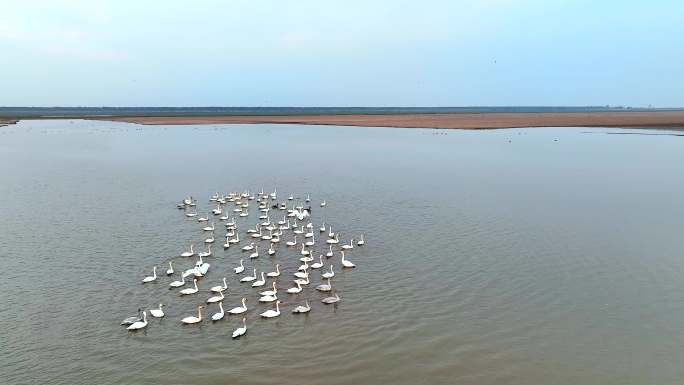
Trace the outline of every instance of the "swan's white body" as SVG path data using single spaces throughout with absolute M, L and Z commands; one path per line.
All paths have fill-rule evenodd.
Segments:
M 222 302 L 220 302 L 218 303 L 220 311 L 216 313 L 214 313 L 211 317 L 212 321 L 217 321 L 223 319 L 225 314 L 224 310 L 222 306 Z
M 193 316 L 186 317 L 181 320 L 182 323 L 187 324 L 193 324 L 198 323 L 202 321 L 202 314 L 201 309 L 204 307 L 200 305 L 199 307 L 198 305 L 198 315 L 197 317 Z
M 294 282 L 296 283 L 296 287 L 289 288 L 287 291 L 288 293 L 293 294 L 297 294 L 301 292 L 303 290 L 299 282 Z
M 277 277 L 281 275 L 281 273 L 279 269 L 279 264 L 276 264 L 276 271 L 267 273 L 267 277 L 271 277 L 272 278 Z
M 322 284 L 317 286 L 316 289 L 317 290 L 325 292 L 331 291 L 332 287 L 331 283 L 330 278 L 327 278 L 327 284 Z
M 295 246 L 297 243 L 297 237 L 295 236 L 293 241 L 290 241 L 286 242 L 286 245 L 289 246 Z
M 194 255 L 194 251 L 193 249 L 194 245 L 192 243 L 190 246 L 190 250 L 186 252 L 181 253 L 181 257 L 190 257 Z
M 345 254 L 342 250 L 341 254 L 342 254 L 341 264 L 342 262 L 343 267 L 348 268 L 355 268 L 356 266 L 355 264 L 350 261 L 345 259 Z
M 306 313 L 310 311 L 311 309 L 310 304 L 309 306 L 308 300 L 305 300 L 305 305 L 300 305 L 296 307 L 293 309 L 293 313 Z
M 276 295 L 270 295 L 268 296 L 262 296 L 259 300 L 259 302 L 264 302 L 264 303 L 268 302 L 272 302 L 277 300 L 278 299 Z
M 272 318 L 277 317 L 281 314 L 280 313 L 279 307 L 280 301 L 276 301 L 276 310 L 268 310 L 260 314 L 261 317 L 268 318 Z
M 209 297 L 211 298 L 207 299 L 207 303 L 214 303 L 222 301 L 225 297 L 224 298 L 223 292 L 219 292 L 219 295 L 217 296 Z
M 182 272 L 181 274 L 181 280 L 179 281 L 174 281 L 169 284 L 170 287 L 180 287 L 185 285 L 185 279 L 184 281 L 185 276 Z
M 172 261 L 169 261 L 169 267 L 166 272 L 167 275 L 172 275 L 174 272 Z
M 258 246 L 259 245 L 255 246 L 255 251 L 249 255 L 250 259 L 258 258 L 259 257 Z
M 232 338 L 236 338 L 241 336 L 245 334 L 247 331 L 246 322 L 246 318 L 243 317 L 242 321 L 243 325 L 242 327 L 236 329 L 232 334 Z
M 276 283 L 274 280 L 272 283 L 272 290 L 265 291 L 258 293 L 262 296 L 275 296 L 277 293 Z
M 262 270 L 261 275 L 261 279 L 256 281 L 252 283 L 252 287 L 260 287 L 264 285 L 265 283 L 265 274 Z
M 330 267 L 330 271 L 322 274 L 322 277 L 325 278 L 330 278 L 334 277 L 335 273 L 333 271 L 333 267 L 331 263 Z
M 234 272 L 237 274 L 244 272 L 245 268 L 243 264 L 243 259 L 241 259 L 240 262 L 240 266 L 234 268 Z
M 194 279 L 193 280 L 194 287 L 184 289 L 179 292 L 180 295 L 189 295 L 194 294 L 198 292 L 197 281 L 198 280 Z
M 211 244 L 207 245 L 207 251 L 198 253 L 198 256 L 201 257 L 208 257 L 212 255 L 211 246 Z
M 142 283 L 147 283 L 155 281 L 157 277 L 156 272 L 156 266 L 154 266 L 153 269 L 153 274 L 154 275 L 145 277 L 142 281 Z
M 309 275 L 308 272 L 298 272 L 300 271 L 294 273 L 294 275 L 295 277 L 304 279 L 308 278 Z
M 163 305 L 164 304 L 159 304 L 159 308 L 157 309 L 150 309 L 150 313 L 153 317 L 157 318 L 161 318 L 165 316 L 165 315 L 162 309 Z
M 212 287 L 210 290 L 214 292 L 215 293 L 219 293 L 227 289 L 228 289 L 228 283 L 226 283 L 226 277 L 223 277 L 223 286 L 220 285 Z
M 357 243 L 358 246 L 363 246 L 365 243 L 364 237 L 362 233 L 361 238 Z
M 341 246 L 342 249 L 347 250 L 353 249 L 353 239 L 351 239 L 349 244 L 345 244 Z
M 340 301 L 340 298 L 336 293 L 334 297 L 327 297 L 322 299 L 321 302 L 322 302 L 326 304 L 332 304 Z
M 243 313 L 247 311 L 247 308 L 245 302 L 246 302 L 246 298 L 242 298 L 242 306 L 236 307 L 232 309 L 229 310 L 228 313 L 233 314 L 239 314 Z
M 240 282 L 251 282 L 255 280 L 256 280 L 256 269 L 253 270 L 253 275 L 251 276 L 246 276 L 241 279 Z
M 311 268 L 314 269 L 318 269 L 323 267 L 324 265 L 322 258 L 324 256 L 320 255 L 319 258 L 319 262 L 316 262 L 311 265 Z
M 143 315 L 143 319 L 134 323 L 127 327 L 128 330 L 137 330 L 142 329 L 146 327 L 148 323 L 146 317 L 146 313 L 144 310 Z

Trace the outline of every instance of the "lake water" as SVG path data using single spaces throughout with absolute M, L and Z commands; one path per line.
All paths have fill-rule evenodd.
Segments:
M 682 382 L 684 354 L 684 138 L 675 136 L 606 135 L 616 129 L 532 129 L 469 131 L 280 125 L 140 126 L 118 122 L 26 121 L 0 129 L 0 259 L 3 269 L 0 344 L 0 384 L 476 384 L 678 384 Z M 367 243 L 347 254 L 358 268 L 341 271 L 337 254 L 329 260 L 337 268 L 333 284 L 343 301 L 332 307 L 318 301 L 324 296 L 311 288 L 321 282 L 319 272 L 312 274 L 312 286 L 299 295 L 281 294 L 283 315 L 275 319 L 259 319 L 259 313 L 273 306 L 256 303 L 255 289 L 239 283 L 232 269 L 244 254 L 236 246 L 222 251 L 224 228 L 219 223 L 210 272 L 200 282 L 200 295 L 181 297 L 167 287 L 166 262 L 173 259 L 178 270 L 190 267 L 196 259 L 178 257 L 191 243 L 202 244 L 201 226 L 174 207 L 186 195 L 199 197 L 199 214 L 206 214 L 213 192 L 272 190 L 277 187 L 280 201 L 292 193 L 300 197 L 311 194 L 315 228 L 325 219 L 344 242 L 363 233 Z M 229 337 L 240 321 L 236 315 L 212 324 L 180 325 L 180 318 L 195 314 L 195 307 L 208 298 L 207 288 L 218 284 L 223 276 L 229 277 L 225 308 L 237 306 L 242 295 L 248 295 L 247 335 L 235 341 Z M 286 290 L 299 263 L 299 251 L 283 245 L 293 236 L 285 232 L 275 259 L 262 252 L 254 265 L 269 272 L 278 261 L 286 268 L 277 285 Z M 164 302 L 166 318 L 151 319 L 145 331 L 129 333 L 118 323 L 141 307 L 152 307 Z M 257 221 L 255 209 L 248 218 L 237 218 L 243 246 L 245 230 Z M 310 298 L 313 309 L 308 315 L 292 315 L 292 307 Z M 140 284 L 156 264 L 161 274 L 156 283 Z M 217 310 L 210 304 L 206 316 Z

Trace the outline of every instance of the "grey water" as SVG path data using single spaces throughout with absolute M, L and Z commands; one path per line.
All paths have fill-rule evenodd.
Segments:
M 0 261 L 3 271 L 0 340 L 0 384 L 428 384 L 681 384 L 684 356 L 684 140 L 674 136 L 603 135 L 620 129 L 556 128 L 479 131 L 276 125 L 142 126 L 124 123 L 76 120 L 32 120 L 0 128 Z M 364 234 L 366 245 L 352 249 L 347 256 L 358 268 L 341 270 L 338 252 L 325 263 L 335 267 L 333 286 L 342 300 L 332 307 L 319 302 L 324 295 L 308 287 L 301 295 L 282 294 L 281 317 L 261 320 L 258 314 L 274 306 L 257 303 L 256 289 L 240 283 L 232 270 L 243 257 L 248 270 L 272 271 L 277 262 L 283 267 L 278 290 L 287 290 L 299 263 L 299 249 L 285 247 L 293 234 L 284 234 L 275 257 L 269 257 L 262 245 L 261 256 L 252 262 L 236 247 L 222 250 L 224 226 L 213 216 L 217 228 L 210 272 L 199 281 L 200 294 L 181 297 L 167 285 L 178 277 L 163 274 L 172 260 L 177 271 L 191 267 L 196 259 L 178 256 L 192 243 L 203 250 L 203 227 L 174 206 L 186 195 L 196 196 L 201 216 L 214 207 L 207 201 L 214 192 L 277 190 L 279 202 L 294 193 L 298 201 L 310 193 L 314 228 L 328 222 L 345 242 Z M 234 341 L 229 335 L 240 325 L 240 316 L 183 326 L 179 319 L 193 315 L 224 275 L 229 280 L 224 308 L 233 308 L 246 295 L 248 334 Z M 155 307 L 164 302 L 166 318 L 150 320 L 146 330 L 128 333 L 118 322 L 138 309 Z M 249 241 L 244 232 L 258 221 L 253 201 L 249 218 L 236 218 L 243 246 Z M 313 310 L 305 316 L 290 311 L 308 298 Z M 316 229 L 315 256 L 328 250 Z M 159 278 L 151 284 L 140 283 L 157 266 Z M 321 282 L 320 272 L 312 272 L 312 287 Z M 214 305 L 205 305 L 206 317 L 218 310 Z M 281 220 L 282 212 L 273 209 L 271 220 Z

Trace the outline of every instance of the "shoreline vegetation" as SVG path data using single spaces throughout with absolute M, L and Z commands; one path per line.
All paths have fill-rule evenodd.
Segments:
M 571 127 L 654 128 L 678 130 L 684 130 L 684 110 L 674 111 L 622 111 L 580 112 L 499 112 L 457 113 L 396 113 L 374 114 L 315 114 L 279 115 L 196 115 L 154 116 L 124 116 L 102 115 L 42 116 L 0 118 L 0 126 L 16 123 L 24 119 L 80 119 L 125 122 L 146 125 L 191 125 L 214 124 L 290 124 L 412 128 L 458 129 L 492 129 L 546 127 Z

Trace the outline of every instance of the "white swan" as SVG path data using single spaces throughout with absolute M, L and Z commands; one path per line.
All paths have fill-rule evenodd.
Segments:
M 219 292 L 219 295 L 208 298 L 206 302 L 209 303 L 215 303 L 221 301 L 225 298 L 223 294 L 223 292 Z
M 315 244 L 315 239 L 313 235 L 312 235 L 310 240 L 305 243 L 306 246 L 314 246 Z
M 326 231 L 326 226 L 324 221 L 322 225 L 319 229 L 319 233 L 320 232 L 322 233 Z
M 276 295 L 270 295 L 268 296 L 262 296 L 259 300 L 259 302 L 265 303 L 269 302 L 273 302 L 279 299 L 277 297 Z
M 265 296 L 270 295 L 274 295 L 278 294 L 278 289 L 276 288 L 276 284 L 274 280 L 272 285 L 271 285 L 273 288 L 273 290 L 269 290 L 263 291 L 258 295 Z
M 291 294 L 295 294 L 299 293 L 303 290 L 299 282 L 294 282 L 296 283 L 296 287 L 295 287 L 290 288 L 286 291 Z
M 207 247 L 207 251 L 198 253 L 198 256 L 201 257 L 208 257 L 212 255 L 211 246 L 211 244 L 208 244 Z
M 333 256 L 334 254 L 333 255 L 332 245 L 330 245 L 329 248 L 329 250 L 327 254 L 326 253 L 326 257 L 328 257 L 328 258 Z
M 297 243 L 297 237 L 295 236 L 293 241 L 290 241 L 286 242 L 286 245 L 289 246 L 295 246 Z
M 216 313 L 214 313 L 211 317 L 212 321 L 217 321 L 223 319 L 225 314 L 222 304 L 222 302 L 220 302 L 218 303 L 220 311 Z
M 333 238 L 335 234 L 336 233 L 332 232 L 332 228 L 330 224 L 329 226 L 329 232 L 328 234 L 329 238 Z
M 179 281 L 174 281 L 169 284 L 170 287 L 180 287 L 185 285 L 185 279 L 184 281 L 185 276 L 182 272 L 181 274 L 181 280 Z
M 194 294 L 198 292 L 197 281 L 197 279 L 193 279 L 194 288 L 189 288 L 183 289 L 178 293 L 181 295 L 189 295 Z
M 198 315 L 197 317 L 193 316 L 186 317 L 181 320 L 182 323 L 187 324 L 193 324 L 198 323 L 202 321 L 202 310 L 203 306 L 201 305 L 199 306 L 198 307 Z
M 153 317 L 157 318 L 161 318 L 165 316 L 165 315 L 162 309 L 163 305 L 163 304 L 160 303 L 158 309 L 150 309 L 150 313 Z
M 250 244 L 243 247 L 242 246 L 242 251 L 250 251 L 254 249 L 254 247 L 255 247 L 253 242 L 251 243 Z
M 215 230 L 215 226 L 213 222 L 212 222 L 210 226 L 207 226 L 203 228 L 203 231 L 213 231 Z
M 222 292 L 228 288 L 227 282 L 226 281 L 226 277 L 224 277 L 223 280 L 223 285 L 221 285 L 215 286 L 210 289 L 210 291 L 215 292 Z
M 134 323 L 142 320 L 142 316 L 141 313 L 142 309 L 140 308 L 138 308 L 138 313 L 134 316 L 128 317 L 124 319 L 121 323 L 121 325 L 130 325 Z
M 322 277 L 325 278 L 330 278 L 334 277 L 335 273 L 333 271 L 333 266 L 331 263 L 330 267 L 330 271 L 322 274 Z
M 322 299 L 321 302 L 325 303 L 326 304 L 333 304 L 340 301 L 340 298 L 336 293 L 334 297 L 327 297 Z
M 276 310 L 268 310 L 260 314 L 261 317 L 268 318 L 272 318 L 277 317 L 281 314 L 280 313 L 279 307 L 280 301 L 276 301 Z
M 305 305 L 300 305 L 296 307 L 293 309 L 293 313 L 306 313 L 310 311 L 311 309 L 310 304 L 309 306 L 308 300 L 305 300 Z
M 311 253 L 307 250 L 305 250 L 305 246 L 306 245 L 302 244 L 301 253 L 300 251 L 301 255 L 302 255 L 306 256 L 310 254 Z
M 297 283 L 301 285 L 308 285 L 310 283 L 308 275 L 305 279 L 301 279 L 301 278 L 294 280 L 294 283 Z
M 256 280 L 256 269 L 253 269 L 253 275 L 251 276 L 246 276 L 241 279 L 240 282 L 250 282 Z
M 304 261 L 304 264 L 300 265 L 298 269 L 298 271 L 307 271 L 309 268 L 308 261 Z
M 341 251 L 342 257 L 341 262 L 343 267 L 348 268 L 355 268 L 356 266 L 355 264 L 350 261 L 345 259 L 345 255 L 344 251 Z
M 237 274 L 244 272 L 245 268 L 243 264 L 243 259 L 240 259 L 240 265 L 238 267 L 234 268 L 234 272 Z
M 232 334 L 232 338 L 236 338 L 241 336 L 245 334 L 247 331 L 246 323 L 246 319 L 247 318 L 243 317 L 242 322 L 243 326 L 239 328 L 236 329 Z
M 353 239 L 351 239 L 349 244 L 345 244 L 341 246 L 342 249 L 347 250 L 353 249 Z
M 155 281 L 157 277 L 156 272 L 156 266 L 154 266 L 153 269 L 153 274 L 154 275 L 145 277 L 142 281 L 142 283 L 147 283 Z
M 252 283 L 252 287 L 260 287 L 264 285 L 265 283 L 265 274 L 262 270 L 261 275 L 261 279 L 256 281 Z
M 298 271 L 293 274 L 298 278 L 302 278 L 303 279 L 308 278 L 309 275 L 307 271 L 303 272 Z
M 325 292 L 331 291 L 332 287 L 331 283 L 330 278 L 327 278 L 327 284 L 322 284 L 317 286 L 316 289 L 317 290 Z
M 259 245 L 256 245 L 254 250 L 255 250 L 254 252 L 249 255 L 250 259 L 258 258 L 259 257 L 258 246 Z
M 274 248 L 273 250 L 273 246 L 272 243 L 268 250 L 268 254 L 270 255 L 274 255 L 276 251 L 275 250 Z
M 326 206 L 326 202 L 325 199 L 322 203 L 321 201 L 320 207 L 325 207 Z
M 210 264 L 205 262 L 203 262 L 201 255 L 196 265 L 198 272 L 199 272 L 199 276 L 203 276 L 207 273 L 210 266 Z M 198 276 L 197 272 L 195 275 Z
M 204 242 L 207 243 L 213 243 L 215 241 L 214 234 L 212 231 L 212 235 L 211 233 L 210 238 L 206 238 Z
M 323 267 L 324 265 L 322 258 L 324 256 L 322 255 L 323 254 L 319 255 L 319 262 L 313 263 L 311 266 L 312 269 L 318 269 Z
M 339 242 L 339 238 L 338 234 L 335 234 L 334 238 L 326 240 L 326 243 L 331 244 L 338 244 Z
M 174 272 L 172 261 L 169 261 L 169 267 L 166 272 L 167 275 L 172 275 Z
M 279 264 L 276 264 L 276 271 L 267 273 L 267 277 L 277 277 L 281 275 L 280 269 L 279 268 Z
M 142 329 L 146 327 L 148 323 L 146 318 L 146 314 L 147 314 L 144 310 L 143 314 L 143 318 L 142 321 L 138 321 L 134 323 L 127 327 L 128 330 L 137 330 Z
M 190 246 L 190 250 L 186 252 L 181 253 L 181 257 L 190 257 L 194 255 L 195 254 L 193 249 L 194 245 L 195 244 L 191 244 Z
M 363 246 L 365 243 L 364 237 L 362 233 L 361 235 L 361 238 L 357 243 L 358 246 Z
M 246 298 L 242 298 L 242 301 L 241 299 L 242 306 L 236 307 L 228 311 L 228 313 L 233 314 L 240 314 L 245 312 L 248 310 L 245 303 L 246 302 Z

